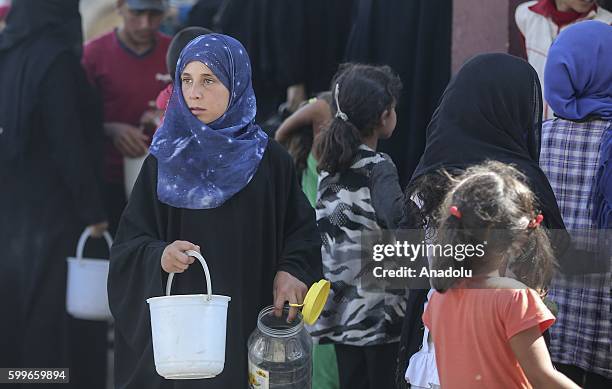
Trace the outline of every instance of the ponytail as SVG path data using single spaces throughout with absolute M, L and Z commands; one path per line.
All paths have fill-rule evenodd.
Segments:
M 361 143 L 361 136 L 359 131 L 353 124 L 338 117 L 335 117 L 329 128 L 320 135 L 315 146 L 315 154 L 319 160 L 318 165 L 318 170 L 328 172 L 332 175 L 349 169 L 353 162 L 354 158 Z
M 534 289 L 542 294 L 550 283 L 556 264 L 548 235 L 546 229 L 542 227 L 528 229 L 526 241 L 523 243 L 521 252 L 508 264 L 508 268 L 513 272 L 515 278 L 529 287 Z

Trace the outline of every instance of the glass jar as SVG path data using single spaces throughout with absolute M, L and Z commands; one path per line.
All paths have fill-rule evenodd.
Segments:
M 300 312 L 291 323 L 287 323 L 289 308 L 284 308 L 281 317 L 274 316 L 273 306 L 268 306 L 259 313 L 256 328 L 249 337 L 248 346 L 249 388 L 256 389 L 310 389 L 312 378 L 312 340 L 304 325 L 302 316 Z

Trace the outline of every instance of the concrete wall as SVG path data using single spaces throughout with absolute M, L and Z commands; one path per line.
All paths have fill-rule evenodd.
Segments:
M 453 0 L 453 30 L 452 53 L 452 66 L 453 74 L 469 58 L 478 53 L 487 52 L 508 52 L 510 9 L 508 0 Z

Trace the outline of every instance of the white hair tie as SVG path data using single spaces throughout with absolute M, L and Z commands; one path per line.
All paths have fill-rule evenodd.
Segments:
M 341 110 L 339 103 L 339 83 L 337 83 L 335 89 L 335 100 L 337 108 L 337 111 L 335 117 L 340 119 L 346 122 L 349 120 L 348 115 Z

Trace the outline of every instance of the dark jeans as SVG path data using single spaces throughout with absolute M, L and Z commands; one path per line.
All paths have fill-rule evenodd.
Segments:
M 394 389 L 394 377 L 396 369 L 398 349 L 399 342 L 374 346 L 361 346 L 335 345 L 339 377 L 340 389 Z

